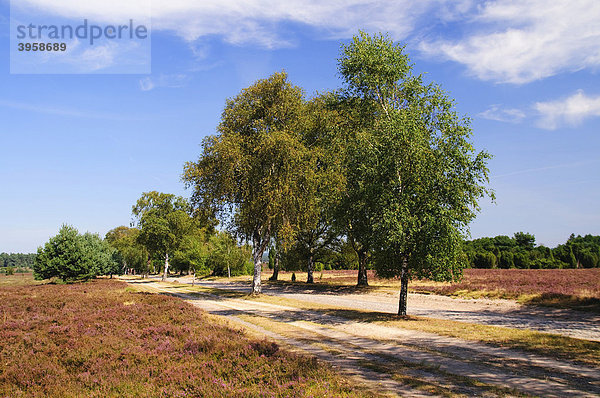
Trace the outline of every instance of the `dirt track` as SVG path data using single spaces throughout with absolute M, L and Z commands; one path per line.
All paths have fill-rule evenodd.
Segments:
M 196 306 L 216 315 L 224 316 L 234 322 L 287 345 L 301 349 L 331 363 L 340 370 L 382 390 L 405 396 L 429 396 L 447 392 L 472 396 L 512 395 L 518 392 L 538 396 L 600 396 L 600 369 L 571 363 L 513 350 L 495 348 L 482 344 L 426 333 L 357 322 L 316 311 L 309 311 L 286 305 L 280 305 L 218 296 L 209 294 L 189 295 L 185 284 L 176 285 L 147 281 L 128 281 L 146 291 L 175 294 Z M 310 296 L 315 301 L 324 300 L 332 306 L 363 305 L 387 305 L 380 302 L 383 296 L 365 295 L 333 295 L 286 291 L 280 287 L 267 287 L 266 292 L 305 300 Z M 226 288 L 232 290 L 248 288 L 244 283 L 223 285 L 219 282 L 208 282 L 201 286 Z M 475 312 L 470 302 L 453 305 L 452 312 Z M 493 311 L 490 303 L 476 303 L 494 313 L 500 312 L 498 308 Z M 449 311 L 443 299 L 437 306 L 446 308 L 441 311 Z M 418 298 L 411 297 L 413 313 Z M 418 302 L 427 304 L 426 299 Z M 507 309 L 500 303 L 501 310 Z
M 459 299 L 435 295 L 409 294 L 408 309 L 409 314 L 441 319 L 448 319 L 466 322 L 517 328 L 525 328 L 600 342 L 600 315 L 585 312 L 520 305 L 514 301 L 506 300 L 472 299 Z M 270 295 L 292 298 L 305 301 L 362 310 L 396 313 L 398 308 L 398 299 L 396 295 L 376 292 L 357 294 L 345 294 L 343 289 L 335 292 L 325 292 L 301 283 L 291 285 L 264 284 L 263 292 Z M 203 281 L 202 286 L 247 292 L 251 291 L 247 282 Z M 179 278 L 179 282 L 188 282 L 190 278 Z

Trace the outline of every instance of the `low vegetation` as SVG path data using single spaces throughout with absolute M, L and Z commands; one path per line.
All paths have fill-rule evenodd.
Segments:
M 98 397 L 159 396 L 225 396 L 229 397 L 268 396 L 359 396 L 368 394 L 354 389 L 329 369 L 312 359 L 285 351 L 270 342 L 253 339 L 177 299 L 161 295 L 135 293 L 122 282 L 105 279 L 70 285 L 38 284 L 0 287 L 0 396 L 15 397 L 58 396 Z
M 591 269 L 562 269 L 540 270 L 496 269 L 464 269 L 462 281 L 454 283 L 436 282 L 428 280 L 415 280 L 411 286 L 411 292 L 416 293 L 436 294 L 468 298 L 497 298 L 517 300 L 522 303 L 600 312 L 600 268 Z M 401 281 L 378 278 L 374 271 L 369 271 L 370 288 L 354 287 L 356 278 L 356 270 L 333 270 L 316 273 L 314 290 L 352 292 L 396 289 Z M 280 272 L 279 277 L 282 283 L 289 283 L 292 273 L 301 281 L 305 275 L 301 273 Z
M 412 286 L 415 291 L 454 296 L 476 298 L 480 297 L 516 299 L 525 304 L 534 304 L 566 308 L 570 308 L 600 312 L 600 268 L 590 269 L 536 270 L 502 270 L 468 269 L 464 271 L 464 277 L 460 282 L 451 284 L 442 284 L 426 281 L 422 281 Z

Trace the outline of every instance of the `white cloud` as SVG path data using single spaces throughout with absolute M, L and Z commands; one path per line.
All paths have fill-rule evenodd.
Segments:
M 593 117 L 600 117 L 600 96 L 587 96 L 582 90 L 578 90 L 576 93 L 564 99 L 546 102 L 538 102 L 533 106 L 538 112 L 540 116 L 537 125 L 542 128 L 553 130 L 565 125 L 573 127 L 581 125 L 585 119 Z
M 600 2 L 592 0 L 493 0 L 482 2 L 471 0 L 423 0 L 419 1 L 403 0 L 392 1 L 380 0 L 289 0 L 285 2 L 278 0 L 172 0 L 168 1 L 126 0 L 21 0 L 18 5 L 57 16 L 80 19 L 84 17 L 106 23 L 121 23 L 131 18 L 145 20 L 151 13 L 153 31 L 171 31 L 192 44 L 202 37 L 216 36 L 231 44 L 252 44 L 267 48 L 276 48 L 294 45 L 295 38 L 288 28 L 289 24 L 297 24 L 314 29 L 314 33 L 328 39 L 349 38 L 360 29 L 372 32 L 387 32 L 396 40 L 421 41 L 420 49 L 429 55 L 446 58 L 466 65 L 471 74 L 480 79 L 521 84 L 545 78 L 559 73 L 600 67 Z M 453 31 L 466 31 L 462 39 L 451 40 L 446 37 L 435 40 L 427 38 L 433 27 L 446 25 L 461 27 Z M 203 46 L 190 45 L 196 57 L 201 58 L 206 55 Z
M 396 39 L 405 38 L 414 31 L 420 18 L 424 16 L 443 19 L 456 18 L 471 4 L 472 0 L 453 1 L 425 0 L 417 2 L 406 0 L 389 1 L 381 0 L 289 0 L 285 2 L 278 0 L 172 0 L 151 2 L 152 28 L 156 30 L 169 30 L 191 42 L 203 36 L 217 35 L 232 44 L 251 43 L 270 48 L 290 45 L 293 38 L 285 37 L 285 23 L 296 23 L 315 28 L 327 38 L 350 37 L 359 29 L 388 32 Z M 67 18 L 80 18 L 84 17 L 106 23 L 123 21 L 146 16 L 150 0 L 132 0 L 124 2 L 120 0 L 22 0 L 19 4 L 23 7 L 27 6 L 39 12 L 45 12 Z
M 150 115 L 124 115 L 117 113 L 106 113 L 67 107 L 58 107 L 54 105 L 43 104 L 39 104 L 0 99 L 0 108 L 7 108 L 19 111 L 33 112 L 38 113 L 64 117 L 75 118 L 101 119 L 105 120 L 107 119 L 121 121 L 126 120 L 130 121 L 147 120 Z
M 75 63 L 84 67 L 83 69 L 87 71 L 95 71 L 103 69 L 113 65 L 114 64 L 116 55 L 118 51 L 118 45 L 113 42 L 107 42 L 105 45 L 97 46 L 85 49 L 79 56 L 73 58 L 71 62 Z
M 522 121 L 526 116 L 524 112 L 518 109 L 512 108 L 507 109 L 503 108 L 499 105 L 493 105 L 485 111 L 478 114 L 477 116 L 485 119 L 499 121 L 503 122 L 518 123 Z
M 157 77 L 145 77 L 139 81 L 141 91 L 149 91 L 157 87 L 165 87 L 172 88 L 183 87 L 189 81 L 189 77 L 184 74 L 174 74 L 166 75 L 162 74 Z
M 139 81 L 141 91 L 148 91 L 152 90 L 155 86 L 154 82 L 153 81 L 150 77 L 145 77 L 147 78 L 144 78 Z
M 600 64 L 600 3 L 596 0 L 554 0 L 550 2 L 545 0 L 500 0 L 485 2 L 472 18 L 474 33 L 462 40 L 455 42 L 444 40 L 422 42 L 421 49 L 431 55 L 441 55 L 449 59 L 465 64 L 471 73 L 480 79 L 520 84 L 542 79 L 562 72 L 573 71 L 589 68 L 596 69 Z

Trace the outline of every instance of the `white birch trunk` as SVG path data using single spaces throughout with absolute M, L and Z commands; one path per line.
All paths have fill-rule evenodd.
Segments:
M 262 253 L 258 253 L 261 251 L 257 246 L 253 251 L 254 271 L 252 286 L 252 294 L 260 294 L 262 290 L 261 285 L 262 258 Z
M 169 263 L 169 258 L 168 253 L 166 253 L 165 260 L 164 275 L 163 273 L 162 281 L 165 281 L 166 278 L 168 273 Z

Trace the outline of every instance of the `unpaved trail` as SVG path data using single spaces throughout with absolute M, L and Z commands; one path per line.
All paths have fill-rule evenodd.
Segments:
M 409 294 L 408 303 L 408 313 L 412 315 L 515 328 L 523 328 L 595 341 L 600 341 L 600 314 L 590 313 L 570 310 L 525 306 L 510 300 L 468 299 L 460 299 L 437 295 Z M 295 285 L 267 284 L 263 285 L 263 292 L 270 295 L 296 299 L 309 302 L 353 309 L 391 313 L 398 313 L 398 295 L 378 292 L 355 294 L 332 293 L 315 290 L 308 285 L 299 283 Z M 251 291 L 247 282 L 201 281 L 200 286 L 247 292 Z M 190 278 L 178 278 L 180 282 L 189 282 Z M 172 277 L 170 281 L 178 280 Z
M 600 396 L 600 369 L 513 350 L 496 348 L 481 344 L 433 334 L 353 321 L 348 319 L 290 306 L 220 296 L 206 293 L 189 295 L 189 288 L 182 284 L 177 285 L 148 280 L 127 281 L 144 291 L 173 294 L 210 313 L 226 317 L 232 321 L 261 333 L 284 344 L 299 348 L 331 363 L 344 373 L 350 374 L 382 390 L 404 396 L 429 396 L 442 394 L 472 396 L 511 396 L 520 394 L 545 397 Z M 329 304 L 337 306 L 329 295 Z

